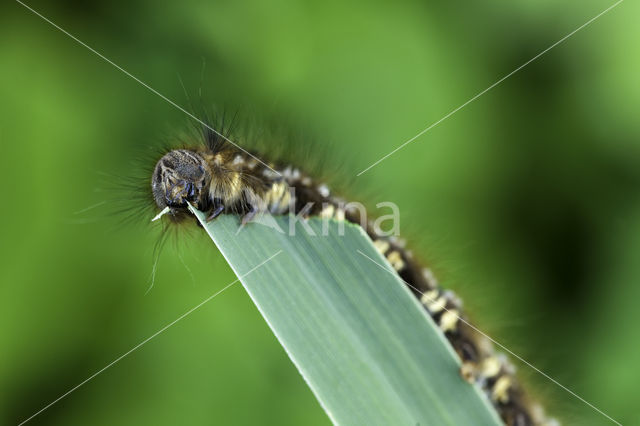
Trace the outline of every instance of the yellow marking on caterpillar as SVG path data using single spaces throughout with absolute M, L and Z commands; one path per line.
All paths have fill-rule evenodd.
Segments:
M 320 217 L 325 218 L 332 218 L 335 212 L 335 207 L 331 204 L 329 204 L 324 207 L 320 213 Z M 374 244 L 375 246 L 375 241 Z
M 387 255 L 387 259 L 392 266 L 396 271 L 401 271 L 405 266 L 405 264 L 403 260 L 399 251 L 394 250 Z
M 279 207 L 277 213 L 281 214 L 285 212 L 289 209 L 289 204 L 291 200 L 291 194 L 287 189 L 286 185 L 282 184 L 285 189 L 283 194 L 279 201 Z
M 437 313 L 441 311 L 445 308 L 446 304 L 446 299 L 443 297 L 439 297 L 439 298 L 432 302 L 426 305 L 428 310 L 433 314 Z
M 215 194 L 221 198 L 232 202 L 240 198 L 242 194 L 243 185 L 242 184 L 241 174 L 237 172 L 231 172 L 227 180 L 220 183 L 215 189 Z
M 289 206 L 290 194 L 287 189 L 288 187 L 282 182 L 274 182 L 270 190 L 266 195 L 267 200 L 267 204 L 271 213 L 279 214 L 287 210 Z
M 438 298 L 439 294 L 438 290 L 431 290 L 426 292 L 422 295 L 420 300 L 422 304 L 427 305 L 434 302 Z
M 379 239 L 374 241 L 373 242 L 373 243 L 378 252 L 384 255 L 386 253 L 390 246 L 389 242 L 384 240 Z
M 492 356 L 485 359 L 482 364 L 482 375 L 487 378 L 491 378 L 499 374 L 502 365 L 499 359 L 494 356 Z
M 279 201 L 282 197 L 285 190 L 285 185 L 280 182 L 275 182 L 274 184 L 273 182 L 271 189 L 268 194 L 270 204 L 271 203 L 275 203 Z
M 512 382 L 510 376 L 501 376 L 496 382 L 493 388 L 492 394 L 492 398 L 494 401 L 498 401 L 502 403 L 508 403 L 509 399 L 508 391 L 511 386 Z
M 457 323 L 459 318 L 459 314 L 457 310 L 451 309 L 442 314 L 439 325 L 441 330 L 444 332 L 449 331 L 455 331 Z

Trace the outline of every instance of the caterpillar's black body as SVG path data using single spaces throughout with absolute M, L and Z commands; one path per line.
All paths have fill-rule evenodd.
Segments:
M 330 193 L 329 188 L 296 168 L 274 163 L 265 164 L 255 156 L 228 143 L 217 133 L 205 129 L 203 134 L 204 144 L 193 147 L 174 150 L 167 153 L 156 164 L 152 179 L 152 191 L 158 208 L 167 210 L 169 219 L 177 223 L 189 218 L 187 202 L 193 203 L 201 210 L 209 212 L 209 221 L 222 213 L 238 214 L 245 223 L 261 210 L 274 214 L 302 213 L 310 216 L 315 215 L 362 224 L 378 249 L 408 285 L 443 332 L 462 361 L 461 375 L 470 381 L 477 383 L 486 393 L 506 425 L 520 426 L 554 424 L 554 420 L 546 418 L 541 408 L 527 400 L 515 378 L 513 369 L 506 359 L 495 354 L 488 339 L 479 333 L 466 322 L 459 299 L 451 291 L 442 291 L 428 269 L 422 267 L 404 247 L 403 241 L 392 237 L 379 237 L 371 223 L 358 212 L 345 207 L 344 201 Z M 295 201 L 289 188 L 295 188 Z

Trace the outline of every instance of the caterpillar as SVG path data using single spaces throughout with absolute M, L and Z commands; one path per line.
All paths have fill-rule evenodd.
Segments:
M 460 373 L 466 380 L 477 385 L 483 390 L 507 426 L 558 425 L 557 421 L 546 416 L 542 407 L 531 400 L 517 380 L 514 368 L 505 356 L 495 352 L 490 340 L 467 322 L 460 299 L 451 291 L 442 289 L 430 270 L 422 265 L 405 246 L 404 240 L 383 234 L 370 218 L 363 216 L 360 210 L 350 208 L 343 199 L 332 193 L 328 185 L 307 174 L 298 167 L 279 162 L 262 162 L 258 153 L 247 152 L 231 143 L 228 137 L 207 125 L 199 129 L 197 143 L 167 150 L 156 162 L 151 175 L 151 191 L 157 214 L 154 219 L 166 218 L 170 223 L 181 223 L 195 218 L 189 212 L 188 203 L 208 213 L 207 220 L 211 221 L 222 214 L 239 215 L 243 224 L 247 224 L 259 213 L 266 212 L 276 215 L 289 214 L 330 218 L 361 224 L 377 249 L 384 256 L 420 302 L 445 336 L 462 362 Z

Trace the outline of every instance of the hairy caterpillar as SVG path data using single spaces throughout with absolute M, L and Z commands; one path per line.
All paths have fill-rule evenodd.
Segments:
M 406 283 L 444 334 L 463 363 L 461 373 L 465 379 L 481 387 L 507 426 L 554 425 L 555 420 L 547 418 L 540 407 L 530 401 L 516 379 L 513 367 L 505 358 L 495 353 L 489 340 L 463 320 L 462 303 L 452 292 L 441 289 L 429 269 L 422 267 L 400 239 L 383 235 L 370 218 L 364 217 L 360 211 L 345 206 L 344 200 L 332 194 L 328 186 L 292 165 L 276 162 L 262 162 L 257 155 L 243 150 L 228 142 L 227 137 L 205 126 L 199 134 L 197 143 L 167 150 L 155 164 L 151 177 L 151 191 L 158 215 L 153 220 L 163 217 L 169 222 L 180 223 L 189 220 L 188 202 L 208 213 L 208 221 L 222 214 L 237 214 L 245 225 L 261 212 L 279 215 L 288 214 L 327 217 L 361 224 L 377 248 Z

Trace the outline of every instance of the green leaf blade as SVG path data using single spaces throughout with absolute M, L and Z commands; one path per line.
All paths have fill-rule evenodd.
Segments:
M 274 333 L 333 422 L 339 424 L 500 425 L 501 421 L 484 395 L 460 377 L 458 359 L 444 337 L 415 298 L 397 276 L 382 269 L 365 256 L 387 266 L 386 260 L 376 251 L 368 237 L 359 226 L 329 221 L 328 235 L 323 236 L 323 222 L 312 218 L 307 223 L 317 236 L 309 235 L 298 222 L 294 237 L 254 222 L 240 228 L 237 217 L 223 216 L 207 224 L 201 211 L 193 210 L 229 263 Z M 281 229 L 289 231 L 289 217 L 276 217 L 275 221 Z

